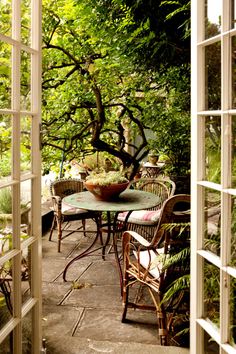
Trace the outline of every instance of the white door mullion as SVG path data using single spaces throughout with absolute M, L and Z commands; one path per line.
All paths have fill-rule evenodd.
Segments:
M 197 322 L 197 319 L 202 316 L 203 309 L 202 302 L 198 300 L 197 296 L 203 297 L 202 282 L 202 266 L 203 262 L 201 257 L 196 253 L 200 247 L 201 249 L 202 241 L 199 237 L 202 233 L 202 225 L 197 221 L 203 215 L 199 212 L 203 203 L 202 193 L 198 193 L 203 189 L 197 185 L 198 181 L 202 179 L 204 173 L 202 165 L 202 159 L 204 151 L 203 145 L 199 146 L 198 141 L 202 141 L 203 136 L 202 117 L 198 116 L 198 112 L 204 110 L 205 95 L 204 92 L 204 74 L 202 70 L 198 70 L 204 63 L 204 52 L 201 46 L 196 45 L 204 39 L 204 18 L 203 13 L 204 11 L 203 0 L 191 2 L 191 14 L 201 13 L 203 16 L 192 16 L 191 20 L 192 24 L 191 49 L 192 62 L 191 93 L 191 133 L 191 143 L 192 147 L 191 156 L 193 162 L 191 168 L 191 293 L 190 310 L 191 316 L 190 321 L 191 335 L 190 340 L 191 354 L 203 354 L 203 332 Z M 195 149 L 196 145 L 201 149 Z M 198 96 L 199 100 L 194 99 Z
M 232 101 L 232 88 L 236 83 L 231 81 L 233 76 L 232 67 L 232 59 L 231 38 L 235 35 L 235 31 L 232 27 L 232 19 L 235 23 L 235 10 L 236 2 L 232 0 L 208 0 L 204 1 L 192 0 L 192 14 L 191 19 L 192 27 L 192 130 L 196 135 L 192 140 L 192 183 L 191 188 L 192 204 L 191 269 L 191 345 L 190 352 L 196 354 L 202 354 L 208 349 L 203 346 L 203 332 L 207 332 L 218 344 L 220 354 L 235 353 L 236 351 L 232 344 L 230 331 L 232 324 L 230 301 L 231 286 L 230 281 L 235 269 L 232 265 L 232 271 L 228 272 L 232 252 L 231 239 L 232 210 L 235 191 L 232 187 L 232 145 L 235 140 L 235 133 L 232 129 L 235 112 Z M 201 163 L 197 157 L 202 153 L 202 160 L 205 160 L 204 154 L 205 139 L 204 134 L 204 116 L 221 116 L 221 178 L 219 184 L 205 181 L 204 170 L 205 161 Z M 209 257 L 210 253 L 206 250 L 202 250 L 204 233 L 202 227 L 204 222 L 201 214 L 198 210 L 203 208 L 204 192 L 207 188 L 221 194 L 220 219 L 220 255 L 216 254 Z M 206 73 L 204 59 L 204 48 L 208 48 L 209 52 L 213 43 L 219 43 L 221 47 L 221 107 L 217 110 L 211 111 L 211 104 L 204 106 L 203 101 L 205 97 L 205 77 Z M 196 287 L 204 281 L 203 263 L 208 264 L 214 264 L 215 270 L 219 269 L 220 278 L 219 297 L 220 308 L 219 323 L 219 328 L 206 318 L 203 312 L 204 305 L 203 290 Z M 209 32 L 205 37 L 201 25 L 199 30 L 198 26 L 203 23 L 209 29 L 211 25 L 215 32 Z M 205 22 L 205 9 L 207 9 L 208 18 Z M 216 20 L 216 15 L 220 17 L 220 21 Z M 198 334 L 202 337 L 197 338 Z M 206 84 L 210 85 L 211 81 Z
M 40 284 L 42 283 L 41 274 L 42 270 L 41 257 L 42 242 L 41 244 L 41 166 L 40 145 L 39 136 L 40 138 L 41 106 L 41 27 L 42 18 L 41 9 L 41 0 L 32 0 L 31 5 L 31 22 L 35 25 L 32 27 L 31 38 L 31 44 L 33 49 L 35 49 L 37 54 L 33 54 L 31 57 L 31 111 L 34 113 L 32 117 L 32 174 L 37 177 L 32 180 L 31 188 L 32 192 L 31 205 L 33 223 L 32 224 L 32 235 L 37 237 L 37 241 L 32 244 L 32 296 L 38 299 L 42 298 L 41 288 Z M 33 335 L 32 340 L 33 344 L 32 349 L 32 353 L 37 354 L 37 349 L 41 346 L 42 340 L 42 331 L 41 324 L 38 319 L 42 318 L 42 305 L 40 300 L 33 309 L 33 321 L 34 325 L 32 335 Z
M 230 278 L 223 268 L 227 266 L 230 249 L 231 234 L 229 226 L 231 223 L 231 197 L 223 191 L 231 186 L 231 175 L 229 166 L 231 166 L 231 120 L 228 113 L 222 113 L 221 118 L 221 128 L 222 132 L 221 141 L 221 182 L 222 186 L 221 201 L 221 233 L 220 248 L 221 252 L 220 287 L 220 330 L 221 344 L 229 342 L 230 312 L 229 304 L 230 296 Z M 231 19 L 230 2 L 227 0 L 222 5 L 222 26 L 221 49 L 221 83 L 222 87 L 221 94 L 221 106 L 222 112 L 227 112 L 231 107 L 231 79 L 229 79 L 231 76 L 231 55 L 231 39 L 229 33 Z M 221 347 L 220 350 L 224 351 Z
M 21 5 L 19 0 L 12 0 L 12 38 L 18 42 L 19 43 L 21 39 Z
M 19 183 L 13 185 L 12 190 L 13 204 L 12 208 L 13 218 L 13 226 L 12 224 L 13 232 L 13 247 L 19 251 L 18 255 L 13 258 L 12 266 L 13 268 L 13 291 L 14 295 L 13 302 L 13 313 L 15 318 L 21 318 L 21 264 L 20 241 L 20 183 L 19 185 L 20 177 L 20 47 L 19 43 L 20 39 L 20 5 L 18 1 L 14 0 L 13 2 L 12 15 L 12 37 L 18 42 L 12 46 L 12 109 L 16 111 L 16 114 L 13 114 L 12 127 L 12 178 Z M 13 331 L 14 334 L 13 339 L 13 351 L 18 354 L 22 353 L 22 325 L 20 321 Z

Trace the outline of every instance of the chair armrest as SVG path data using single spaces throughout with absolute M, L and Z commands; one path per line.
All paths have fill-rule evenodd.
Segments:
M 149 247 L 150 246 L 150 242 L 149 242 L 143 237 L 136 232 L 134 231 L 125 231 L 123 234 L 123 239 L 128 241 L 129 243 L 131 239 L 131 237 L 141 244 L 141 245 L 145 247 Z
M 59 203 L 59 202 L 63 201 L 62 200 L 60 196 L 51 196 L 52 200 L 55 200 L 55 202 Z
M 53 208 L 56 213 L 61 213 L 62 203 L 62 201 L 61 197 L 57 196 L 51 196 L 52 200 L 52 204 Z

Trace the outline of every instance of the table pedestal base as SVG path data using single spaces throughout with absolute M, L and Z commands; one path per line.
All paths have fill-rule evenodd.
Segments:
M 110 241 L 112 234 L 113 238 L 112 246 L 114 250 L 115 258 L 118 269 L 120 281 L 121 290 L 122 292 L 123 278 L 123 277 L 121 265 L 118 253 L 117 240 L 116 229 L 115 224 L 116 226 L 117 218 L 118 214 L 115 215 L 113 222 L 111 222 L 111 219 L 110 212 L 107 212 L 107 223 L 103 224 L 102 224 L 98 227 L 98 231 L 93 241 L 86 250 L 81 253 L 72 259 L 65 267 L 63 273 L 63 280 L 66 281 L 66 275 L 69 268 L 74 262 L 79 260 L 83 258 L 84 257 L 88 256 L 97 251 L 101 249 L 102 251 L 102 259 L 105 260 L 106 249 Z M 107 233 L 107 235 L 105 243 L 103 243 L 103 240 L 102 233 Z M 100 237 L 100 240 L 101 246 L 94 248 L 95 245 L 99 239 Z

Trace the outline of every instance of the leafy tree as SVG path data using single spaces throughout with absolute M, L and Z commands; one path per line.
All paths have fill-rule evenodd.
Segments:
M 178 105 L 174 95 L 178 98 L 181 90 L 175 76 L 180 78 L 179 72 L 184 78 L 190 73 L 181 66 L 174 68 L 170 86 L 170 74 L 165 75 L 168 65 L 171 69 L 171 61 L 159 59 L 159 64 L 155 65 L 155 48 L 161 48 L 161 42 L 156 46 L 158 36 L 168 39 L 164 34 L 166 23 L 185 11 L 185 1 L 168 1 L 146 4 L 140 1 L 136 4 L 131 1 L 96 0 L 80 1 L 74 0 L 44 1 L 43 12 L 43 106 L 43 129 L 45 133 L 43 141 L 43 162 L 53 161 L 54 165 L 63 158 L 67 160 L 80 159 L 85 155 L 100 151 L 116 157 L 126 169 L 131 167 L 131 179 L 140 163 L 147 154 L 153 143 L 160 147 L 162 131 L 161 125 L 167 123 L 169 113 L 175 120 L 175 114 L 181 118 L 180 110 L 186 109 L 188 115 L 188 103 Z M 11 107 L 11 92 L 9 91 L 11 54 L 10 46 L 2 43 L 0 48 L 1 60 L 0 79 L 2 83 L 0 90 L 2 108 Z M 30 86 L 30 57 L 22 51 L 21 62 L 22 69 L 21 86 L 21 106 L 23 110 L 29 108 Z M 29 40 L 29 11 L 28 0 L 22 4 L 23 23 L 22 39 L 26 44 Z M 9 31 L 10 12 L 8 2 L 1 7 L 1 32 L 7 35 Z M 155 40 L 153 43 L 154 23 L 150 11 L 151 7 L 158 18 L 160 32 L 155 32 Z M 26 132 L 22 137 L 22 147 L 26 156 L 30 151 Z M 146 136 L 146 132 L 156 128 L 157 139 L 154 143 Z M 165 13 L 159 10 L 165 6 Z M 160 55 L 162 49 L 158 50 Z
M 159 71 L 149 69 L 138 60 L 137 54 L 140 48 L 142 53 L 146 52 L 146 36 L 141 40 L 143 33 L 141 29 L 149 14 L 146 10 L 145 19 L 136 20 L 137 16 L 137 8 L 125 1 L 116 1 L 109 0 L 79 2 L 72 0 L 65 2 L 61 0 L 56 4 L 52 1 L 44 3 L 43 91 L 43 128 L 45 132 L 43 144 L 43 160 L 60 160 L 62 156 L 68 160 L 79 159 L 85 155 L 97 151 L 104 151 L 120 160 L 125 168 L 132 168 L 130 179 L 135 175 L 140 163 L 147 154 L 150 147 L 150 140 L 146 136 L 146 132 L 151 129 L 156 129 L 157 141 L 151 142 L 160 146 L 163 139 L 162 123 L 166 134 L 170 132 L 167 128 L 170 121 L 170 114 L 173 121 L 171 127 L 180 125 L 181 134 L 189 123 L 189 95 L 185 95 L 185 104 L 177 104 L 180 93 L 178 80 L 182 80 L 181 74 L 188 81 L 189 70 L 184 66 L 174 68 L 170 85 L 169 79 L 170 74 L 165 75 L 166 65 L 159 65 Z M 161 6 L 168 6 L 170 19 L 181 12 L 180 4 L 184 9 L 185 3 L 178 2 L 178 10 L 174 11 L 169 1 L 154 5 L 153 9 L 159 11 Z M 163 26 L 168 19 L 167 10 L 163 16 L 158 12 L 159 19 Z M 174 140 L 178 143 L 178 139 L 184 139 L 189 132 L 188 128 L 185 134 L 177 135 Z M 179 112 L 186 108 L 185 117 Z M 145 10 L 151 9 L 143 3 Z M 147 31 L 151 32 L 151 27 L 147 25 Z M 159 35 L 165 30 L 162 26 Z M 173 108 L 166 108 L 172 105 L 174 99 Z M 135 41 L 138 37 L 142 42 Z M 169 89 L 172 83 L 173 89 Z
M 44 7 L 44 60 L 43 83 L 43 128 L 46 132 L 43 145 L 48 147 L 44 149 L 43 154 L 55 154 L 49 147 L 63 151 L 67 159 L 73 159 L 92 151 L 104 151 L 120 159 L 125 168 L 133 167 L 131 174 L 131 179 L 139 167 L 139 163 L 148 153 L 148 144 L 144 130 L 150 127 L 144 123 L 155 119 L 156 113 L 153 109 L 154 102 L 160 100 L 158 89 L 154 87 L 156 77 L 154 73 L 146 71 L 138 72 L 127 56 L 123 54 L 122 45 L 127 39 L 129 33 L 124 31 L 122 36 L 117 29 L 121 24 L 116 21 L 111 21 L 106 17 L 107 13 L 100 11 L 105 8 L 94 7 L 94 1 L 80 3 L 72 1 L 60 1 L 60 7 L 52 2 Z M 140 141 L 135 145 L 124 136 L 131 129 Z

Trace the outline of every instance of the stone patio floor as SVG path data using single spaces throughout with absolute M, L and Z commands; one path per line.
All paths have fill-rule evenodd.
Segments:
M 42 239 L 43 247 L 43 336 L 46 340 L 47 354 L 79 354 L 102 353 L 119 353 L 136 354 L 140 353 L 177 354 L 189 354 L 189 349 L 177 347 L 162 347 L 158 345 L 157 322 L 155 313 L 129 309 L 128 318 L 133 321 L 125 324 L 121 323 L 122 305 L 118 273 L 113 253 L 106 255 L 106 260 L 102 261 L 101 250 L 96 252 L 93 256 L 86 257 L 74 263 L 67 272 L 67 281 L 63 282 L 62 275 L 63 269 L 70 259 L 85 249 L 92 240 L 96 234 L 89 234 L 85 238 L 82 233 L 75 233 L 63 240 L 61 253 L 57 253 L 57 234 L 54 230 L 52 242 L 48 241 L 48 232 L 44 234 Z M 95 230 L 95 225 L 91 220 L 86 227 L 91 230 Z

